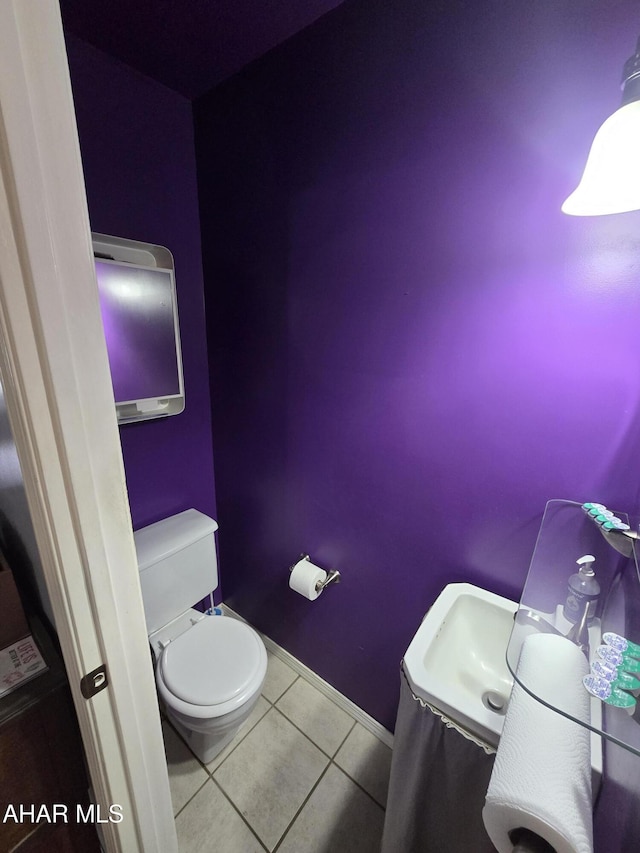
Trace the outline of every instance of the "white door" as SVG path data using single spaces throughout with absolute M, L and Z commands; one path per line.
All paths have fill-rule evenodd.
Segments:
M 96 286 L 86 198 L 58 0 L 0 0 L 0 372 L 41 558 L 88 761 L 93 788 L 104 818 L 112 805 L 121 805 L 122 821 L 101 824 L 108 850 L 173 852 L 177 846 L 152 670 L 150 665 L 125 481 Z M 105 663 L 108 685 L 89 700 L 82 697 L 80 679 Z

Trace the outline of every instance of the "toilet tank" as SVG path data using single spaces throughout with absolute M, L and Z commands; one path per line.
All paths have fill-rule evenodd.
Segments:
M 148 633 L 158 630 L 202 599 L 218 586 L 218 573 L 214 534 L 218 527 L 217 522 L 195 509 L 190 509 L 135 531 L 134 536 Z

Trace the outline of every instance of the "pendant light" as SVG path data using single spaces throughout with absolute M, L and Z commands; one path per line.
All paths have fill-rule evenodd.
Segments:
M 561 209 L 566 214 L 584 216 L 619 213 L 640 209 L 640 38 L 635 53 L 624 65 L 622 87 L 623 91 L 622 106 L 605 121 L 595 136 L 580 183 L 574 192 L 566 199 Z

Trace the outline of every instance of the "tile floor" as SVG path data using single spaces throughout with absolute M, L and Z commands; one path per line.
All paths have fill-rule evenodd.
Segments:
M 166 720 L 162 724 L 180 852 L 213 851 L 217 853 L 334 853 L 342 850 L 351 853 L 377 853 L 380 846 L 391 757 L 388 747 L 280 659 L 270 655 L 263 692 L 248 721 L 232 743 L 208 765 L 200 764 Z

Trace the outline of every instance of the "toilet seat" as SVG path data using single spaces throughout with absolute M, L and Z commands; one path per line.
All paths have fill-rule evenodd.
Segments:
M 198 708 L 216 717 L 241 705 L 261 686 L 266 669 L 266 654 L 261 639 L 251 627 L 235 619 L 227 617 L 211 616 L 202 619 L 167 645 L 158 662 L 158 680 L 161 691 L 172 705 L 191 706 L 194 712 Z

